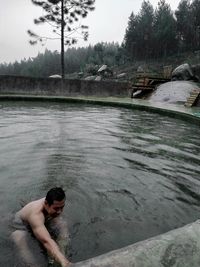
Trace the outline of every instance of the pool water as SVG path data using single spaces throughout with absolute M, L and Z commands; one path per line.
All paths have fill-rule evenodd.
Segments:
M 151 237 L 194 221 L 200 217 L 200 159 L 199 155 L 200 139 L 200 129 L 197 125 L 177 119 L 153 113 L 122 108 L 117 108 L 87 105 L 83 104 L 28 102 L 10 102 L 0 102 L 0 202 L 0 245 L 1 251 L 0 260 L 1 266 L 13 266 L 12 253 L 12 247 L 9 241 L 9 236 L 11 232 L 10 218 L 19 209 L 21 200 L 26 202 L 45 196 L 47 190 L 54 186 L 63 186 L 67 195 L 67 203 L 63 216 L 68 223 L 71 239 L 70 254 L 73 262 L 83 260 Z

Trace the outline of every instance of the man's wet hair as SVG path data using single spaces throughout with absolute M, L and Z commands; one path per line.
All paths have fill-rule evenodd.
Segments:
M 54 201 L 60 201 L 64 200 L 66 196 L 65 197 L 65 193 L 64 190 L 60 187 L 55 187 L 53 188 L 52 188 L 48 191 L 45 199 L 47 202 L 49 206 L 53 204 Z

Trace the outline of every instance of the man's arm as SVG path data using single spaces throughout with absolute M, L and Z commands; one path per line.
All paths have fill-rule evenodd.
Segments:
M 57 234 L 56 239 L 53 238 L 56 242 L 59 247 L 61 252 L 64 254 L 65 254 L 66 249 L 69 249 L 69 245 L 70 241 L 68 229 L 67 222 L 60 216 L 52 220 L 53 229 L 55 227 Z
M 39 216 L 34 215 L 29 219 L 29 223 L 35 236 L 43 245 L 46 249 L 49 254 L 63 267 L 67 267 L 71 265 L 69 261 L 66 258 L 61 252 L 58 246 L 54 240 L 51 237 L 49 233 L 44 224 L 44 223 L 43 219 Z

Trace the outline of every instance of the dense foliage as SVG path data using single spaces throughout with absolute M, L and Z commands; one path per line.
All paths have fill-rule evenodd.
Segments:
M 132 60 L 145 59 L 149 58 L 156 59 L 167 56 L 188 51 L 194 51 L 200 49 L 200 0 L 195 0 L 191 1 L 187 0 L 181 0 L 176 11 L 172 11 L 169 4 L 167 4 L 165 0 L 160 0 L 156 9 L 154 11 L 153 7 L 149 1 L 143 1 L 140 12 L 136 15 L 131 13 L 122 46 L 123 46 L 128 56 Z
M 69 73 L 85 71 L 94 74 L 97 65 L 106 64 L 110 66 L 119 65 L 129 62 L 134 62 L 138 60 L 159 59 L 186 52 L 192 52 L 200 50 L 200 0 L 181 0 L 175 12 L 172 11 L 170 5 L 164 0 L 160 0 L 155 10 L 149 1 L 144 0 L 138 14 L 131 13 L 123 41 L 121 45 L 114 43 L 99 43 L 93 46 L 89 46 L 84 48 L 68 48 L 65 52 L 64 57 L 66 69 L 65 74 Z M 16 62 L 12 64 L 0 64 L 0 74 L 5 74 L 24 75 L 37 77 L 41 76 L 45 77 L 54 74 L 61 74 L 60 58 L 60 53 L 56 51 L 52 52 L 47 49 L 44 54 L 40 54 L 35 58 L 30 59 L 25 59 L 20 62 Z
M 86 71 L 91 74 L 93 69 L 96 69 L 96 65 L 106 64 L 110 66 L 114 65 L 117 63 L 121 63 L 122 58 L 119 56 L 120 52 L 120 46 L 116 43 L 99 43 L 94 46 L 89 46 L 85 48 L 68 48 L 65 54 L 65 61 L 66 73 L 70 73 L 77 72 Z M 12 64 L 0 64 L 0 74 L 20 75 L 24 76 L 43 77 L 47 77 L 53 74 L 61 74 L 60 55 L 57 51 L 52 52 L 46 49 L 44 54 L 40 53 L 37 57 L 33 58 L 25 59 L 20 62 L 16 62 Z

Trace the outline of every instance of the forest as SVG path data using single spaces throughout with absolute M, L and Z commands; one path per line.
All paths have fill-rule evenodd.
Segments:
M 130 64 L 137 61 L 144 60 L 144 61 L 151 60 L 158 61 L 174 55 L 179 55 L 183 53 L 200 51 L 200 0 L 181 0 L 175 12 L 165 0 L 160 0 L 155 10 L 149 1 L 143 1 L 140 10 L 137 14 L 131 13 L 127 23 L 127 27 L 125 30 L 124 38 L 121 44 L 117 43 L 98 43 L 92 46 L 82 47 L 68 47 L 65 51 L 65 73 L 68 74 L 76 72 L 87 72 L 93 74 L 95 71 L 95 66 L 99 66 L 103 64 L 110 66 L 120 66 L 128 63 Z M 60 51 L 51 51 L 46 48 L 45 53 L 40 53 L 34 58 L 23 59 L 19 62 L 9 63 L 0 63 L 0 74 L 19 75 L 37 77 L 47 77 L 53 74 L 57 74 L 61 73 L 60 55 Z

